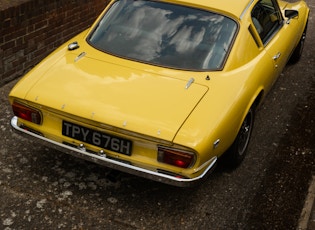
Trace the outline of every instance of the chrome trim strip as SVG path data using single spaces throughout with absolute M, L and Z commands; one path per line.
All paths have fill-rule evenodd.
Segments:
M 11 126 L 15 129 L 34 138 L 34 141 L 39 140 L 43 141 L 42 143 L 46 146 L 76 157 L 99 164 L 110 168 L 128 173 L 139 176 L 156 181 L 180 187 L 189 187 L 193 186 L 197 184 L 211 172 L 215 165 L 217 160 L 217 157 L 212 158 L 209 165 L 201 175 L 197 177 L 193 178 L 179 178 L 168 175 L 154 171 L 123 163 L 112 159 L 106 158 L 106 155 L 101 156 L 94 154 L 88 152 L 81 149 L 76 148 L 57 142 L 36 134 L 23 129 L 18 126 L 17 123 L 18 119 L 15 115 L 11 120 Z
M 74 60 L 74 62 L 78 62 L 79 60 L 85 56 L 86 56 L 86 52 L 83 52 L 79 54 Z
M 245 8 L 241 14 L 239 18 L 241 21 L 243 17 L 251 5 L 254 1 L 255 0 L 251 0 Z

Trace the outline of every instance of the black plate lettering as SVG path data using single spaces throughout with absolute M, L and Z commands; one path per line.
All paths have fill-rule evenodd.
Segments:
M 76 124 L 67 121 L 63 121 L 62 124 L 62 135 L 87 143 L 108 150 L 120 153 L 127 155 L 131 155 L 132 147 L 132 141 L 119 137 L 105 133 L 101 132 Z

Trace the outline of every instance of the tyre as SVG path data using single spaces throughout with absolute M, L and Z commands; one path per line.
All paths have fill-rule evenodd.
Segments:
M 300 59 L 301 58 L 304 47 L 306 35 L 307 29 L 307 24 L 309 23 L 307 23 L 303 32 L 302 37 L 301 37 L 299 42 L 295 49 L 294 50 L 290 58 L 289 62 L 290 64 L 294 64 L 298 62 Z
M 226 158 L 228 165 L 234 168 L 238 166 L 243 160 L 245 158 L 247 147 L 248 147 L 252 131 L 254 122 L 254 118 L 255 114 L 254 108 L 251 108 L 248 112 L 241 126 L 236 138 L 231 146 L 227 151 L 226 154 Z

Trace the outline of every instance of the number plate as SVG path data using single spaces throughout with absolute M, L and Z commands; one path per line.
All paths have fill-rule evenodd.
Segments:
M 70 137 L 74 139 L 82 141 L 104 149 L 109 150 L 127 155 L 131 155 L 132 147 L 132 141 L 125 139 L 112 135 L 111 135 L 91 129 L 76 124 L 70 123 L 72 122 L 63 121 L 62 124 L 62 134 L 65 136 Z

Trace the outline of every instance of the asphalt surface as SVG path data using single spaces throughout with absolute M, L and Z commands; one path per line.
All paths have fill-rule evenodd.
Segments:
M 235 170 L 230 170 L 220 161 L 218 166 L 211 176 L 200 186 L 188 189 L 177 188 L 111 170 L 32 143 L 26 138 L 20 136 L 13 131 L 8 123 L 13 115 L 6 97 L 16 81 L 9 83 L 0 89 L 0 229 L 177 229 L 297 229 L 310 184 L 315 173 L 315 56 L 315 34 L 314 15 L 315 5 L 312 1 L 308 33 L 304 52 L 300 63 L 287 66 L 263 104 L 257 112 L 252 139 L 244 162 Z M 314 212 L 310 214 L 310 222 L 315 222 Z M 310 223 L 308 227 L 312 229 L 314 224 Z

